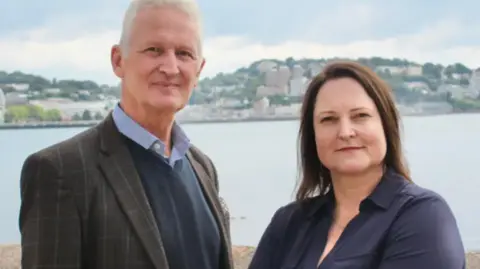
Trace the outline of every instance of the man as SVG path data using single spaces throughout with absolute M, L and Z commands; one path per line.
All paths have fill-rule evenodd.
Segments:
M 93 269 L 97 268 L 216 269 L 233 269 L 230 247 L 229 224 L 219 198 L 217 176 L 211 160 L 198 149 L 190 144 L 186 135 L 174 120 L 175 113 L 186 105 L 205 63 L 201 51 L 200 21 L 196 4 L 186 0 L 138 0 L 132 2 L 126 13 L 120 43 L 112 48 L 111 61 L 114 72 L 122 81 L 121 102 L 106 119 L 98 125 L 70 139 L 33 154 L 25 161 L 21 177 L 21 194 L 20 227 L 22 238 L 22 268 L 84 268 Z

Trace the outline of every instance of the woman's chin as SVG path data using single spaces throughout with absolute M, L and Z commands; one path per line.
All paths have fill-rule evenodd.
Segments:
M 342 174 L 360 174 L 368 170 L 370 165 L 364 162 L 346 162 L 348 163 L 344 163 L 337 166 L 335 170 L 339 173 Z

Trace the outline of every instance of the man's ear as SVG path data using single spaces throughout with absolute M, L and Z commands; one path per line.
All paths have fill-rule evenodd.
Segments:
M 123 58 L 121 50 L 119 45 L 113 45 L 111 51 L 111 63 L 114 74 L 119 78 L 123 78 L 124 74 L 123 65 Z
M 206 62 L 205 59 L 206 58 L 203 58 L 197 73 L 196 75 L 197 77 L 194 87 L 197 87 L 199 78 L 202 71 Z
M 203 69 L 206 62 L 205 58 L 202 58 L 202 61 L 198 70 L 197 75 L 197 77 L 198 79 Z

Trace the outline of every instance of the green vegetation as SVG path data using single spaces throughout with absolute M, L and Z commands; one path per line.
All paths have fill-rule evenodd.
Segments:
M 440 85 L 445 84 L 464 86 L 468 86 L 469 82 L 469 76 L 475 71 L 460 63 L 457 63 L 445 66 L 439 64 L 431 63 L 420 64 L 403 59 L 388 59 L 377 57 L 370 58 L 360 58 L 355 60 L 371 68 L 391 86 L 395 94 L 397 101 L 406 104 L 413 104 L 421 101 L 430 102 L 449 101 L 457 110 L 474 109 L 479 102 L 476 100 L 455 100 L 449 99 L 446 93 L 438 93 L 437 90 Z M 263 59 L 253 63 L 247 67 L 240 68 L 231 73 L 220 73 L 215 76 L 201 80 L 199 84 L 200 91 L 198 95 L 209 96 L 203 100 L 213 100 L 224 97 L 250 101 L 255 100 L 257 87 L 263 84 L 264 78 L 258 68 L 261 63 L 265 61 L 270 61 L 280 65 L 285 65 L 291 68 L 296 65 L 301 66 L 306 71 L 304 75 L 308 80 L 313 76 L 308 70 L 309 65 L 314 64 L 325 64 L 329 61 L 334 60 L 341 60 L 340 58 L 330 59 L 294 59 L 290 57 L 284 60 L 270 59 Z M 380 67 L 389 67 L 398 68 L 411 67 L 414 66 L 422 66 L 422 73 L 419 75 L 410 75 L 403 73 L 391 74 L 389 70 L 383 71 Z M 295 103 L 300 101 L 299 97 L 283 96 L 269 96 L 270 104 L 282 104 Z M 409 82 L 418 82 L 425 83 L 431 91 L 426 94 L 421 91 L 409 89 L 405 84 Z M 238 85 L 233 89 L 218 92 L 214 89 L 225 87 L 230 87 L 233 85 Z
M 101 85 L 89 80 L 82 81 L 72 80 L 59 80 L 55 79 L 49 80 L 43 77 L 17 71 L 9 73 L 0 70 L 0 87 L 4 92 L 5 94 L 16 91 L 10 84 L 27 84 L 30 86 L 27 92 L 29 100 L 40 100 L 53 97 L 64 98 L 68 98 L 77 101 L 91 101 L 101 99 L 101 95 L 110 94 L 108 95 L 119 96 L 119 88 L 106 85 Z M 58 89 L 58 92 L 51 90 Z
M 461 112 L 476 111 L 480 111 L 480 98 L 478 99 L 463 99 L 459 100 L 457 99 L 453 99 L 449 100 L 449 103 L 454 107 L 456 111 Z
M 75 114 L 72 118 L 72 120 L 76 121 L 80 121 L 82 120 L 86 121 L 91 120 L 101 120 L 105 117 L 98 112 L 97 112 L 93 115 L 92 116 L 92 112 L 88 110 L 86 110 L 82 112 L 84 113 L 79 114 Z
M 8 108 L 4 116 L 5 123 L 19 123 L 37 121 L 61 121 L 61 115 L 60 111 L 54 109 L 52 110 L 45 110 L 39 106 L 31 105 L 20 105 L 16 106 L 12 106 Z
M 55 109 L 45 110 L 41 107 L 34 105 L 17 105 L 8 107 L 6 112 L 4 118 L 5 123 L 14 123 L 37 122 L 52 122 L 61 121 L 62 117 L 60 111 Z M 94 114 L 88 110 L 83 111 L 83 113 L 75 114 L 72 118 L 72 120 L 78 121 L 85 120 L 83 121 L 92 120 L 99 120 L 103 119 L 103 115 L 98 112 Z
M 377 57 L 355 59 L 359 62 L 373 69 L 391 86 L 394 92 L 398 103 L 411 104 L 421 101 L 448 101 L 459 111 L 478 109 L 479 100 L 456 100 L 446 94 L 437 92 L 439 86 L 445 84 L 464 86 L 469 86 L 469 76 L 475 71 L 460 63 L 456 63 L 446 66 L 434 63 L 419 64 L 405 59 L 388 59 Z M 256 92 L 258 87 L 264 84 L 265 79 L 264 74 L 259 71 L 259 65 L 265 61 L 269 61 L 292 68 L 298 65 L 305 70 L 304 76 L 309 80 L 312 75 L 308 67 L 313 64 L 324 64 L 331 60 L 337 60 L 341 58 L 329 59 L 295 59 L 290 57 L 284 60 L 272 59 L 263 59 L 229 73 L 219 73 L 215 76 L 202 79 L 199 83 L 198 91 L 194 91 L 190 100 L 190 104 L 209 104 L 221 98 L 237 99 L 240 104 L 235 108 L 251 107 L 251 103 L 257 99 Z M 77 101 L 88 101 L 101 100 L 106 96 L 119 97 L 120 91 L 118 86 L 101 85 L 89 80 L 80 81 L 74 80 L 60 80 L 54 79 L 50 80 L 43 77 L 24 73 L 17 71 L 10 73 L 0 71 L 0 86 L 6 94 L 15 91 L 11 84 L 29 84 L 29 89 L 25 92 L 29 100 L 44 99 L 52 97 L 67 98 Z M 5 118 L 9 120 L 42 119 L 58 119 L 52 114 L 47 117 L 47 111 L 41 117 L 35 114 L 29 114 L 29 116 L 20 116 L 23 112 L 9 111 Z M 281 105 L 300 102 L 301 98 L 297 97 L 276 95 L 268 97 L 271 104 Z M 423 73 L 415 75 L 399 72 L 393 73 L 388 69 L 378 67 L 401 68 L 412 67 L 421 65 Z M 409 82 L 421 82 L 428 86 L 429 92 L 412 89 L 405 85 Z M 101 116 L 83 113 L 85 115 L 75 115 L 73 119 L 95 119 Z

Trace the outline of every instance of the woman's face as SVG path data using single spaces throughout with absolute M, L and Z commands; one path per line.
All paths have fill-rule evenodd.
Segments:
M 318 157 L 322 163 L 331 173 L 349 175 L 364 173 L 369 169 L 383 164 L 386 153 L 386 140 L 381 119 L 374 102 L 368 95 L 363 87 L 356 80 L 349 78 L 340 78 L 326 82 L 319 91 L 316 100 L 314 112 L 314 128 Z

